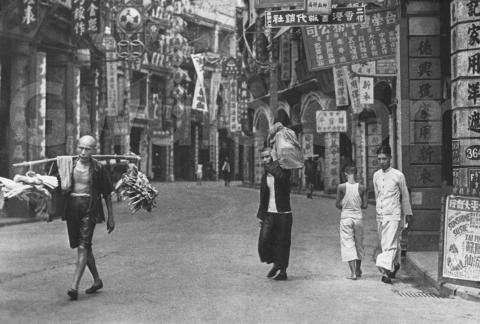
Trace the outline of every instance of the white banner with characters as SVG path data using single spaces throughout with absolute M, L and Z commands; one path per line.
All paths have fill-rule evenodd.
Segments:
M 445 210 L 444 229 L 443 264 L 443 277 L 457 279 L 472 281 L 480 281 L 480 198 L 467 197 L 461 196 L 448 196 L 446 202 Z

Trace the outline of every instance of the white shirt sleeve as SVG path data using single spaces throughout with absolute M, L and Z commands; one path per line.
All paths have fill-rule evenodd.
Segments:
M 401 197 L 402 209 L 403 215 L 413 215 L 411 206 L 410 201 L 410 197 L 406 183 L 405 176 L 401 173 L 399 180 L 399 185 L 401 193 Z

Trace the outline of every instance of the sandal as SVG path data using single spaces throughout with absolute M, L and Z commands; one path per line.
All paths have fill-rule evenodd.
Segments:
M 100 279 L 100 282 L 98 284 L 94 284 L 84 292 L 86 292 L 86 294 L 92 294 L 96 292 L 98 290 L 102 288 L 103 288 L 103 283 Z
M 69 289 L 67 292 L 67 293 L 71 300 L 77 300 L 78 298 L 78 290 L 74 289 Z

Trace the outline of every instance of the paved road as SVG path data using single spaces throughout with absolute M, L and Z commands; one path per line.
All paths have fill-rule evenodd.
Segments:
M 340 259 L 337 229 L 339 216 L 331 199 L 307 199 L 303 196 L 293 196 L 294 220 L 291 259 L 288 282 L 275 282 L 264 277 L 270 266 L 259 263 L 256 250 L 258 226 L 254 216 L 257 208 L 258 190 L 236 187 L 224 188 L 221 183 L 209 182 L 200 186 L 193 183 L 163 183 L 157 185 L 161 193 L 158 202 L 159 208 L 152 213 L 128 214 L 124 204 L 116 204 L 117 227 L 114 233 L 108 235 L 103 224 L 97 227 L 94 244 L 98 266 L 105 285 L 104 289 L 93 295 L 85 295 L 82 291 L 91 285 L 91 277 L 87 271 L 81 284 L 82 293 L 77 301 L 69 301 L 66 292 L 73 274 L 75 253 L 67 247 L 65 224 L 58 220 L 51 223 L 34 223 L 0 228 L 0 323 L 479 323 L 480 309 L 476 303 L 460 299 L 446 299 L 431 297 L 406 297 L 430 293 L 425 288 L 416 286 L 411 277 L 401 271 L 399 277 L 392 286 L 381 283 L 379 274 L 370 260 L 375 240 L 373 207 L 368 208 L 366 226 L 366 245 L 368 257 L 364 263 L 364 277 L 356 282 L 345 280 L 349 268 Z

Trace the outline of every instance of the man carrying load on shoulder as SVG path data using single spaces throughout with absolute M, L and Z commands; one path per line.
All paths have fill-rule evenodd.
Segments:
M 114 230 L 115 226 L 111 197 L 113 186 L 108 171 L 99 162 L 92 158 L 96 145 L 96 140 L 91 136 L 80 137 L 78 144 L 78 158 L 64 164 L 61 159 L 57 159 L 61 182 L 70 183 L 67 189 L 62 184 L 62 189 L 66 189 L 67 199 L 66 211 L 64 217 L 67 223 L 68 235 L 71 249 L 77 249 L 77 260 L 72 284 L 67 293 L 72 300 L 78 300 L 79 282 L 87 266 L 93 277 L 95 283 L 85 292 L 89 295 L 104 287 L 97 269 L 92 249 L 92 240 L 95 224 L 105 221 L 101 198 L 105 200 L 107 211 L 107 230 L 109 234 Z

